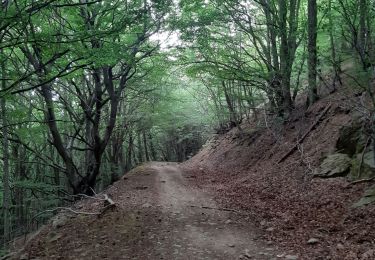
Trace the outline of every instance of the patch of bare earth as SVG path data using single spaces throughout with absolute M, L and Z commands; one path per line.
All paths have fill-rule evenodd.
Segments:
M 104 202 L 100 200 L 103 196 L 99 194 L 95 199 L 86 199 L 76 204 L 72 209 L 82 214 L 66 213 L 58 215 L 64 220 L 58 225 L 47 225 L 26 245 L 25 249 L 14 258 L 23 259 L 269 259 L 276 258 L 278 251 L 277 247 L 268 244 L 259 239 L 260 235 L 252 223 L 252 219 L 241 212 L 230 211 L 217 205 L 211 194 L 201 189 L 194 188 L 189 185 L 192 176 L 182 172 L 177 164 L 165 163 L 149 163 L 136 169 L 105 191 L 115 202 L 116 207 L 107 211 L 100 216 L 83 214 L 91 212 L 100 212 L 104 207 Z
M 191 183 L 201 188 L 211 190 L 216 194 L 215 199 L 223 206 L 248 212 L 252 217 L 265 231 L 264 239 L 273 241 L 286 253 L 298 254 L 300 259 L 375 259 L 375 205 L 354 209 L 350 206 L 361 197 L 365 188 L 369 187 L 369 182 L 350 186 L 345 178 L 325 179 L 312 178 L 311 171 L 319 165 L 324 156 L 334 151 L 340 127 L 350 124 L 354 112 L 346 105 L 346 96 L 335 94 L 320 101 L 305 113 L 302 109 L 297 109 L 287 124 L 282 124 L 278 127 L 268 128 L 265 122 L 261 128 L 254 123 L 243 126 L 244 130 L 242 137 L 235 128 L 227 134 L 218 136 L 197 155 L 184 164 L 184 168 L 193 176 Z M 331 108 L 296 150 L 282 162 L 278 163 L 283 156 L 290 150 L 330 103 Z

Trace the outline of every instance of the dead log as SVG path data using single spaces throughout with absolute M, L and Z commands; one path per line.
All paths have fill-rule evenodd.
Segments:
M 277 162 L 278 164 L 284 161 L 298 149 L 298 147 L 310 133 L 320 122 L 320 121 L 324 115 L 328 112 L 331 107 L 331 104 L 329 104 L 318 117 L 305 133 L 287 153 Z

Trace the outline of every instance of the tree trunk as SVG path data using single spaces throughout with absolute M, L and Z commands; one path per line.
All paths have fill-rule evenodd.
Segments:
M 146 161 L 150 161 L 150 157 L 149 155 L 147 143 L 147 139 L 146 134 L 144 128 L 142 132 L 143 136 L 143 140 L 145 152 Z
M 288 117 L 291 111 L 292 107 L 292 102 L 290 90 L 290 82 L 291 66 L 290 68 L 292 51 L 290 48 L 291 47 L 289 42 L 288 35 L 287 17 L 288 11 L 286 0 L 279 0 L 279 13 L 280 47 L 280 63 L 281 79 L 282 99 L 283 97 L 282 114 L 286 117 Z M 293 30 L 290 27 L 289 30 Z
M 309 88 L 308 105 L 311 105 L 316 102 L 318 98 L 317 91 L 317 79 L 316 81 L 317 75 L 317 0 L 308 0 L 308 78 Z
M 138 130 L 137 137 L 137 154 L 138 164 L 139 164 L 143 162 L 144 162 L 144 156 L 143 158 L 144 153 L 142 145 L 142 140 L 140 131 L 142 130 Z
M 150 144 L 150 148 L 152 159 L 152 160 L 156 160 L 157 155 L 153 141 L 152 135 L 150 131 L 149 130 L 148 137 Z
M 359 19 L 359 35 L 358 42 L 359 40 L 358 46 L 360 58 L 364 70 L 367 71 L 368 65 L 366 54 L 367 29 L 366 27 L 367 7 L 367 0 L 359 0 L 359 12 L 360 10 Z
M 2 137 L 3 159 L 3 216 L 4 234 L 3 232 L 4 243 L 6 243 L 10 238 L 11 223 L 10 218 L 10 205 L 11 201 L 9 171 L 9 145 L 7 121 L 6 106 L 6 97 L 0 97 L 1 107 L 2 128 L 2 132 L 3 138 Z M 2 74 L 2 78 L 4 79 L 6 78 L 5 67 L 5 62 L 2 62 L 1 65 Z M 2 89 L 6 88 L 6 84 L 5 80 L 2 80 Z
M 134 146 L 133 143 L 133 134 L 131 130 L 129 130 L 128 148 L 127 151 L 125 166 L 125 171 L 128 172 L 132 167 L 132 159 Z
M 341 65 L 339 60 L 337 60 L 336 48 L 335 44 L 334 35 L 334 30 L 332 14 L 332 0 L 329 0 L 328 7 L 329 30 L 330 43 L 331 47 L 331 56 L 334 73 L 334 77 L 332 83 L 334 92 L 336 89 L 336 83 L 338 80 L 341 85 L 342 85 L 341 76 Z
M 229 117 L 231 127 L 235 127 L 238 125 L 236 113 L 233 103 L 232 99 L 229 93 L 230 89 L 230 86 L 228 86 L 229 82 L 227 85 L 224 81 L 222 81 L 223 91 L 224 89 L 225 98 L 230 115 L 230 119 Z

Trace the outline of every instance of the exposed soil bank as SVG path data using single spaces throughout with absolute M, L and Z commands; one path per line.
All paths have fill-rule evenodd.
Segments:
M 340 129 L 352 122 L 355 112 L 348 104 L 346 96 L 337 93 L 320 101 L 307 111 L 298 108 L 286 124 L 264 120 L 256 123 L 243 124 L 244 131 L 241 135 L 236 128 L 226 134 L 217 136 L 196 156 L 183 165 L 194 178 L 194 183 L 203 189 L 211 190 L 216 194 L 215 198 L 222 206 L 243 210 L 249 213 L 257 223 L 267 231 L 264 238 L 273 241 L 284 249 L 298 252 L 300 259 L 375 259 L 375 206 L 371 205 L 356 209 L 350 207 L 362 196 L 364 191 L 371 183 L 352 185 L 344 178 L 325 179 L 313 178 L 312 173 L 326 155 L 334 152 Z M 293 153 L 282 162 L 278 163 L 317 119 L 327 105 L 331 108 Z

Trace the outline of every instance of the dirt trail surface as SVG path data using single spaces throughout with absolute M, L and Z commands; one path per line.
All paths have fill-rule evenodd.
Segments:
M 213 201 L 211 195 L 190 185 L 193 177 L 181 171 L 177 164 L 167 163 L 149 163 L 136 169 L 105 191 L 116 203 L 116 208 L 106 212 L 100 217 L 94 215 L 76 214 L 69 215 L 65 214 L 55 218 L 54 222 L 43 228 L 28 244 L 25 249 L 18 257 L 22 259 L 276 259 L 282 256 L 277 254 L 277 249 L 261 240 L 256 228 L 251 223 L 251 219 L 246 214 L 239 212 L 232 212 L 222 208 Z M 103 201 L 91 199 L 85 199 L 74 206 L 74 211 L 87 212 L 97 212 L 104 207 Z M 101 198 L 100 194 L 96 197 Z

